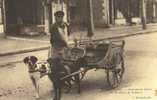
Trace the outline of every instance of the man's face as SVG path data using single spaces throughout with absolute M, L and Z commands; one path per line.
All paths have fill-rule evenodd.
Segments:
M 56 16 L 55 19 L 57 23 L 61 23 L 63 20 L 63 16 Z

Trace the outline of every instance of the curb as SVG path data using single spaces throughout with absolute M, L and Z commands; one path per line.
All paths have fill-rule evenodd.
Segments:
M 153 30 L 148 30 L 140 31 L 135 33 L 129 34 L 125 34 L 117 36 L 113 36 L 105 38 L 102 38 L 94 40 L 94 41 L 107 40 L 118 39 L 122 38 L 135 36 L 139 35 L 150 34 L 156 32 L 157 32 L 157 29 L 151 29 Z
M 2 53 L 0 53 L 0 57 L 5 56 L 11 55 L 24 53 L 37 51 L 44 50 L 46 50 L 50 48 L 50 46 L 44 46 L 44 47 L 30 48 L 18 50 L 8 52 Z
M 21 37 L 19 37 L 7 36 L 7 40 L 8 39 L 20 40 L 25 41 L 34 42 L 45 43 L 49 43 L 49 41 L 41 40 L 30 39 Z

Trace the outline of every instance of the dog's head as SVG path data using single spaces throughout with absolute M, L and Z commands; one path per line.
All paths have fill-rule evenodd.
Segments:
M 29 65 L 30 66 L 34 66 L 32 65 L 36 64 L 37 60 L 38 61 L 37 57 L 33 56 L 28 56 L 24 58 L 23 61 L 24 63 Z

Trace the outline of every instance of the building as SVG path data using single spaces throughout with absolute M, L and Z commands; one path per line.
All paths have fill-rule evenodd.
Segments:
M 132 22 L 132 18 L 139 18 L 140 20 L 140 0 L 92 0 L 93 4 L 93 11 L 94 23 L 95 27 L 109 27 L 107 26 L 118 24 L 118 20 L 122 21 L 123 19 L 125 24 Z M 70 11 L 71 13 L 70 15 L 71 23 L 80 26 L 78 25 L 85 27 L 87 23 L 88 17 L 88 0 L 70 0 L 68 1 L 73 1 L 70 7 Z
M 4 7 L 5 5 L 5 15 L 6 33 L 10 35 L 12 35 L 20 33 L 22 34 L 28 31 L 29 32 L 31 30 L 35 31 L 38 29 L 35 27 L 40 27 L 42 31 L 42 27 L 40 26 L 44 25 L 44 7 L 42 3 L 42 0 L 5 0 Z
M 54 12 L 58 10 L 63 10 L 66 14 L 66 7 L 65 3 L 60 0 L 0 0 L 4 2 L 5 3 L 1 3 L 2 5 L 2 7 L 0 6 L 1 8 L 4 7 L 5 9 L 0 9 L 1 16 L 0 17 L 0 23 L 4 22 L 3 24 L 5 27 L 5 33 L 8 35 L 13 35 L 31 33 L 32 35 L 34 34 L 46 32 L 47 33 L 49 29 L 49 23 L 53 23 L 55 21 L 53 16 Z M 49 8 L 51 7 L 51 15 L 52 18 L 49 18 L 49 14 L 50 12 Z M 67 19 L 66 15 L 65 17 L 65 21 Z M 3 14 L 1 13 L 4 12 Z M 48 6 L 49 4 L 50 6 Z M 3 27 L 2 29 L 4 29 Z M 49 20 L 50 19 L 52 20 Z
M 141 19 L 140 19 L 142 15 L 141 14 L 141 8 L 142 6 L 141 1 L 143 0 L 114 0 L 115 4 L 115 19 L 119 19 L 122 18 L 126 19 L 126 23 L 134 22 L 133 21 L 134 18 L 138 18 L 140 22 L 138 23 L 141 23 Z M 157 20 L 156 21 L 157 17 L 157 0 L 144 0 L 145 10 L 144 10 L 146 14 L 145 13 L 146 17 L 146 22 L 149 23 L 156 22 Z
M 88 16 L 88 5 L 89 5 L 87 0 L 70 0 L 71 2 L 69 8 L 70 6 L 69 10 L 70 8 L 70 14 L 71 24 L 75 24 L 75 25 L 84 27 L 87 26 L 87 21 L 89 17 Z M 108 26 L 110 18 L 109 17 L 109 1 L 111 0 L 92 0 L 93 10 L 94 24 L 97 28 L 97 26 L 100 27 L 104 27 Z
M 8 35 L 31 33 L 35 33 L 36 32 L 40 33 L 44 32 L 48 33 L 50 25 L 55 22 L 54 16 L 53 15 L 57 10 L 61 10 L 65 12 L 65 15 L 64 20 L 70 23 L 72 29 L 79 28 L 86 28 L 88 21 L 87 21 L 89 18 L 87 12 L 88 14 L 88 0 L 0 0 L 0 34 L 5 32 Z M 118 19 L 119 20 L 124 20 L 124 23 L 131 23 L 135 17 L 140 19 L 141 15 L 140 6 L 141 8 L 140 1 L 141 0 L 92 0 L 93 10 L 94 23 L 95 27 L 108 27 L 108 26 L 117 24 Z M 146 14 L 147 22 L 155 22 L 157 17 L 157 1 L 155 0 L 146 0 Z
M 147 0 L 146 7 L 147 11 L 146 9 L 146 14 L 147 16 L 146 15 L 147 19 L 147 23 L 152 23 L 157 22 L 157 0 Z
M 5 19 L 4 12 L 4 0 L 0 0 L 0 36 L 4 36 L 4 26 L 5 28 L 4 21 L 4 17 Z
M 3 1 L 1 9 L 2 8 L 4 8 L 1 13 L 4 12 L 1 16 L 2 17 L 0 22 L 3 22 L 4 27 L 1 28 L 9 35 L 11 35 L 22 34 L 34 32 L 44 32 L 48 33 L 50 24 L 54 23 L 55 21 L 53 14 L 58 10 L 61 10 L 65 12 L 65 21 L 69 22 L 72 27 L 72 29 L 79 28 L 85 28 L 87 27 L 88 15 L 88 0 L 0 0 Z M 117 19 L 123 19 L 121 18 L 129 19 L 129 12 L 128 14 L 129 8 L 128 9 L 129 2 L 123 3 L 127 0 L 92 0 L 93 7 L 94 23 L 95 27 L 107 27 L 115 23 Z M 138 12 L 136 11 L 136 13 L 140 13 Z M 133 0 L 136 1 L 138 0 Z
M 121 20 L 120 21 L 124 20 L 124 22 L 122 23 L 128 24 L 132 24 L 133 22 L 133 18 L 139 18 L 140 20 L 140 0 L 113 0 L 114 4 L 114 15 L 115 15 L 114 17 L 115 21 Z

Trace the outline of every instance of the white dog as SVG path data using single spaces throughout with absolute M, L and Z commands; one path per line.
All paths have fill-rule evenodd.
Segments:
M 50 70 L 49 68 L 49 64 L 46 62 L 41 62 L 37 63 L 38 60 L 37 57 L 33 56 L 27 56 L 29 57 L 25 57 L 23 60 L 23 62 L 27 65 L 29 74 L 30 76 L 31 82 L 32 80 L 33 85 L 35 88 L 36 94 L 36 98 L 39 98 L 39 80 L 44 76 L 48 74 Z

